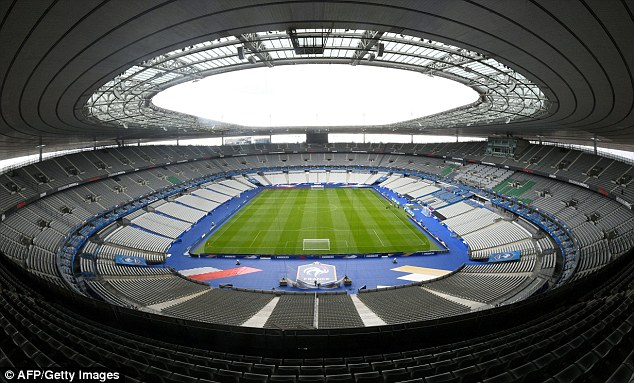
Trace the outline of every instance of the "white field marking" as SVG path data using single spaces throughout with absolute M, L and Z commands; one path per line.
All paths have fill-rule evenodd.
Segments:
M 364 248 L 375 249 L 377 245 L 357 245 L 356 248 Z M 222 246 L 222 249 L 238 249 L 243 248 L 246 246 Z M 257 248 L 272 249 L 281 247 L 279 246 L 258 246 Z M 288 248 L 300 248 L 301 250 L 301 246 L 288 246 L 288 244 L 287 244 L 283 247 Z
M 262 231 L 258 231 L 258 232 L 256 236 L 251 243 L 249 247 L 251 248 L 259 236 L 261 232 Z
M 373 229 L 373 233 L 374 232 L 376 236 L 379 240 L 380 241 L 382 246 L 385 246 L 383 242 L 379 236 L 378 235 L 376 231 L 376 230 Z
M 422 233 L 412 226 L 414 226 L 409 222 L 403 222 L 409 232 L 414 234 L 417 239 L 418 235 L 422 234 Z M 375 198 L 375 202 L 376 202 L 382 206 L 385 206 L 385 201 L 382 197 L 375 193 L 371 193 L 377 198 Z M 402 218 L 397 214 L 396 213 L 393 208 L 389 208 L 390 212 L 394 215 L 397 220 L 402 222 Z M 422 244 L 424 244 L 423 240 L 418 239 L 420 240 Z M 424 235 L 424 238 L 427 239 L 426 235 Z M 427 245 L 430 246 L 430 244 Z
M 239 217 L 244 214 L 247 209 L 254 204 L 250 204 L 243 207 L 235 214 L 230 218 L 229 222 L 224 224 L 215 232 L 210 237 L 207 241 L 214 237 L 221 235 L 228 231 L 230 227 L 231 227 L 237 222 Z M 258 194 L 255 198 L 250 201 L 252 202 L 263 194 Z M 213 241 L 210 245 L 214 246 Z M 242 245 L 238 247 L 243 247 Z
M 244 213 L 251 204 L 244 206 L 232 216 L 229 220 L 228 224 L 224 224 L 215 232 L 212 235 L 209 239 L 210 239 L 220 233 L 224 233 L 224 232 L 228 231 L 229 228 L 235 224 L 235 223 L 241 215 L 244 215 Z
M 244 246 L 222 246 L 221 250 L 217 250 L 218 253 L 222 253 L 222 250 L 225 249 L 243 249 L 246 247 Z M 258 246 L 257 249 L 275 249 L 281 247 L 279 246 Z
M 417 234 L 416 237 L 419 234 L 422 234 L 418 229 L 414 228 L 412 224 L 409 222 L 404 222 L 409 231 L 415 234 Z M 391 213 L 400 221 L 403 221 L 400 219 L 402 218 L 398 216 L 394 210 L 395 209 L 390 208 Z M 425 235 L 424 236 L 427 240 L 427 236 Z
M 268 232 L 299 232 L 309 230 L 323 230 L 336 231 L 337 229 L 333 227 L 302 227 L 304 228 L 296 229 L 275 229 L 265 230 Z M 358 230 L 349 230 L 350 232 L 354 232 L 361 231 L 361 229 L 356 229 Z
M 321 206 L 306 206 L 308 207 L 303 207 L 302 210 L 307 211 L 305 210 L 312 211 L 334 211 L 332 212 L 339 210 L 339 207 L 337 206 L 329 206 L 325 207 Z

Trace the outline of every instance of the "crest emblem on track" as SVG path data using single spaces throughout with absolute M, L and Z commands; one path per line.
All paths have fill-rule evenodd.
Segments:
M 333 282 L 337 280 L 336 270 L 335 266 L 331 265 L 323 264 L 319 262 L 315 262 L 308 264 L 299 266 L 297 272 L 297 279 L 307 283 L 314 283 L 315 281 L 318 283 L 324 283 Z

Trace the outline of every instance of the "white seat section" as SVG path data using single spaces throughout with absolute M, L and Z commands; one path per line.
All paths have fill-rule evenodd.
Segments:
M 270 186 L 271 184 L 271 182 L 267 179 L 260 175 L 255 173 L 250 173 L 252 174 L 247 174 L 248 177 L 257 180 L 261 185 L 266 186 Z
M 308 172 L 308 182 L 311 183 L 323 183 L 327 182 L 326 175 L 328 174 L 324 171 L 316 171 L 312 170 Z
M 469 164 L 458 169 L 458 173 L 454 178 L 468 184 L 475 185 L 486 188 L 492 188 L 513 175 L 514 171 L 481 164 Z
M 160 235 L 154 234 L 129 226 L 125 226 L 119 228 L 106 237 L 105 241 L 110 243 L 135 249 L 139 249 L 154 252 L 161 253 L 165 252 L 172 242 L 172 239 Z
M 174 217 L 178 219 L 192 223 L 196 222 L 206 215 L 207 213 L 200 210 L 185 206 L 177 203 L 170 202 L 163 205 L 159 206 L 156 210 L 164 214 Z
M 289 183 L 287 177 L 284 173 L 280 172 L 267 172 L 263 173 L 264 177 L 273 185 L 280 185 L 287 184 Z
M 414 192 L 430 185 L 430 183 L 425 180 L 419 179 L 417 179 L 416 182 L 412 183 L 401 188 L 399 192 L 404 195 L 409 195 Z
M 355 184 L 365 184 L 368 179 L 370 178 L 371 174 L 366 172 L 349 172 L 348 177 L 348 183 Z
M 414 183 L 413 183 L 401 189 L 401 194 L 411 196 L 411 193 L 414 193 L 419 190 L 425 188 L 429 186 L 430 185 L 424 182 L 419 181 Z
M 474 209 L 445 220 L 443 223 L 448 227 L 458 234 L 463 235 L 483 228 L 494 223 L 495 221 L 500 219 L 501 217 L 494 213 L 486 209 Z
M 192 192 L 192 194 L 205 199 L 216 202 L 220 204 L 221 204 L 231 199 L 232 197 L 219 193 L 213 191 L 205 188 L 202 188 Z
M 374 184 L 375 182 L 381 178 L 386 176 L 388 174 L 385 172 L 378 172 L 377 174 L 373 174 L 363 183 L 370 185 Z
M 217 183 L 207 186 L 208 189 L 224 194 L 225 194 L 231 197 L 235 197 L 241 193 L 241 191 L 235 189 L 222 184 Z
M 252 189 L 253 188 L 242 183 L 232 179 L 228 179 L 230 180 L 225 180 L 220 182 L 220 184 L 227 186 L 240 191 L 244 191 Z
M 400 194 L 398 191 L 402 186 L 408 185 L 414 182 L 416 182 L 416 179 L 408 177 L 402 177 L 388 183 L 384 185 L 383 186 Z
M 486 227 L 462 236 L 467 243 L 472 251 L 481 250 L 515 242 L 530 238 L 529 234 L 518 225 L 514 223 L 506 221 L 502 221 L 486 226 Z
M 410 197 L 414 199 L 417 199 L 440 190 L 441 189 L 437 187 L 432 185 L 430 185 L 409 193 Z
M 409 179 L 414 181 L 413 182 L 409 182 L 397 187 L 393 188 L 392 190 L 401 195 L 405 195 L 406 194 L 410 191 L 417 189 L 425 185 L 419 185 L 420 183 L 418 179 L 411 178 Z
M 252 183 L 242 175 L 237 176 L 231 178 L 235 180 L 237 180 L 236 181 L 245 185 L 250 189 L 253 189 L 257 187 L 257 186 Z
M 421 203 L 428 205 L 435 209 L 438 209 L 447 205 L 447 202 L 433 195 L 429 195 L 418 199 Z
M 156 201 L 149 204 L 150 207 L 155 208 L 164 204 L 168 202 L 163 199 L 160 199 Z
M 330 170 L 328 181 L 329 183 L 340 184 L 348 183 L 348 174 L 346 171 L 342 171 L 332 170 L 331 172 Z
M 108 260 L 113 261 L 116 255 L 121 255 L 136 256 L 145 258 L 148 262 L 164 262 L 165 254 L 161 253 L 151 252 L 146 250 L 118 247 L 114 245 L 108 243 L 104 243 L 92 252 L 93 254 L 97 255 L 98 260 Z
M 459 272 L 466 273 L 503 273 L 507 274 L 512 273 L 524 273 L 533 271 L 536 264 L 536 257 L 533 255 L 523 255 L 519 261 L 509 262 L 487 263 L 480 265 L 467 265 Z
M 210 212 L 214 209 L 220 205 L 219 203 L 212 201 L 193 195 L 184 195 L 177 198 L 175 201 L 205 212 Z
M 306 172 L 304 171 L 289 171 L 288 175 L 289 183 L 292 184 L 300 184 L 307 183 L 307 179 Z
M 492 254 L 508 252 L 513 251 L 521 251 L 522 256 L 536 254 L 535 246 L 533 244 L 532 240 L 528 239 L 524 239 L 519 241 L 487 249 L 481 250 L 472 251 L 471 256 L 472 259 L 481 259 L 488 258 Z
M 403 176 L 399 174 L 394 174 L 396 175 L 391 175 L 385 180 L 379 184 L 379 186 L 386 187 L 390 188 L 387 186 L 389 185 L 393 182 L 403 177 Z
M 451 218 L 468 212 L 476 208 L 462 201 L 459 202 L 437 210 L 437 212 L 441 214 L 447 218 Z
M 132 220 L 132 224 L 139 226 L 159 234 L 175 239 L 192 226 L 186 222 L 174 219 L 155 213 L 146 213 Z

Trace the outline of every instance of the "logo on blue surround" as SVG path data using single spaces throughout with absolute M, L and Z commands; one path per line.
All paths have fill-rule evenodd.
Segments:
M 318 283 L 325 283 L 334 282 L 337 280 L 336 271 L 336 267 L 332 265 L 323 264 L 319 262 L 315 262 L 308 264 L 299 266 L 297 270 L 297 280 L 302 281 L 306 283 L 314 283 L 315 281 Z
M 508 252 L 507 252 L 492 254 L 489 257 L 489 262 L 503 262 L 508 261 L 519 260 L 520 258 L 521 252 L 519 251 L 510 251 Z
M 147 265 L 146 260 L 142 257 L 128 256 L 124 256 L 118 255 L 120 256 L 115 256 L 115 263 L 118 264 L 122 265 L 139 266 L 145 266 Z

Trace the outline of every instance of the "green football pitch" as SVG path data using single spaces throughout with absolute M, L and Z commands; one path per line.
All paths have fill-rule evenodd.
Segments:
M 288 254 L 356 254 L 428 251 L 440 249 L 435 243 L 409 221 L 406 212 L 393 206 L 371 189 L 337 188 L 328 188 L 321 190 L 303 189 L 265 189 L 194 250 L 193 254 L 256 254 L 265 255 Z

